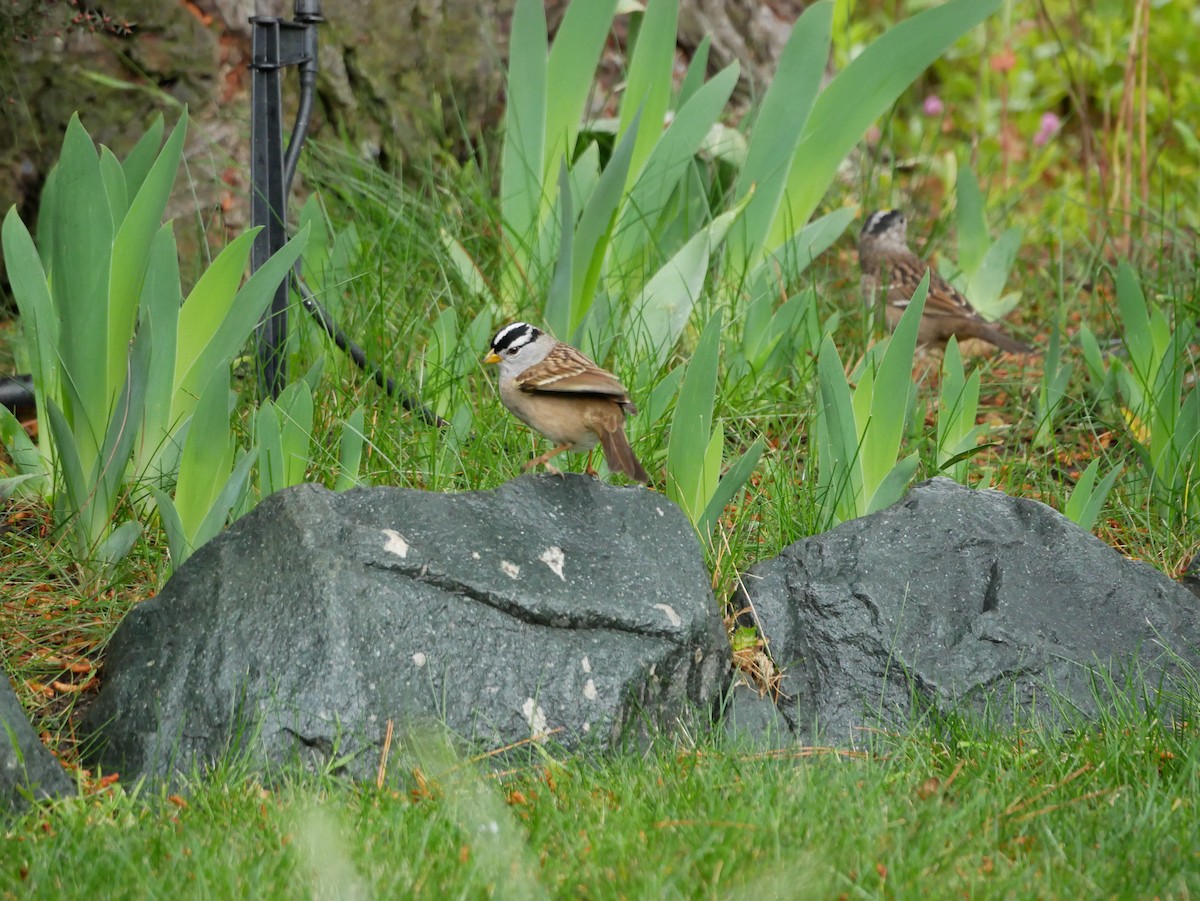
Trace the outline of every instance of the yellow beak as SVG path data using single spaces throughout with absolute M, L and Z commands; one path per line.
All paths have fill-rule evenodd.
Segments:
M 497 363 L 501 361 L 501 357 L 493 351 L 488 354 L 483 360 L 483 362 L 489 364 L 493 364 Z

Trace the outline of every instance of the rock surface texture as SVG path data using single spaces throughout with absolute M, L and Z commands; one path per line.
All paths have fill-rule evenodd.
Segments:
M 20 702 L 6 679 L 0 678 L 0 810 L 16 811 L 22 808 L 28 799 L 38 799 L 74 793 L 74 784 L 57 760 L 38 739 Z
M 566 748 L 608 747 L 645 729 L 669 729 L 699 709 L 706 718 L 729 681 L 730 652 L 695 534 L 683 514 L 662 496 L 642 489 L 620 489 L 572 475 L 523 477 L 490 491 L 452 495 L 391 488 L 357 489 L 338 495 L 311 484 L 274 495 L 187 561 L 157 597 L 136 607 L 118 629 L 109 647 L 101 693 L 88 712 L 87 727 L 98 735 L 94 759 L 125 777 L 162 776 L 219 758 L 232 743 L 267 765 L 299 757 L 361 778 L 375 775 L 389 719 L 401 738 L 412 723 L 443 723 L 455 734 L 493 748 L 544 736 Z
M 985 712 L 999 722 L 1033 713 L 1059 722 L 1064 702 L 1085 715 L 1096 713 L 1097 692 L 1104 703 L 1105 689 L 1094 685 L 1097 672 L 1124 688 L 1127 674 L 1136 693 L 1156 698 L 1160 684 L 1169 713 L 1176 654 L 1193 667 L 1199 663 L 1200 621 L 1195 596 L 1147 564 L 1128 560 L 1045 505 L 991 491 L 975 491 L 940 477 L 919 485 L 898 505 L 789 546 L 775 559 L 755 566 L 744 576 L 737 609 L 751 605 L 775 662 L 785 670 L 780 707 L 801 738 L 843 744 L 864 741 L 863 728 L 895 725 L 930 709 Z

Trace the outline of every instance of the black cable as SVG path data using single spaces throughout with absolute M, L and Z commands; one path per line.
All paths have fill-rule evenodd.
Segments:
M 323 20 L 319 0 L 296 0 L 294 19 L 306 26 L 304 60 L 300 66 L 300 99 L 295 121 L 284 159 L 284 198 L 290 196 L 301 150 L 306 139 L 314 103 L 319 68 L 316 25 Z M 450 425 L 415 397 L 399 389 L 394 379 L 384 375 L 382 369 L 370 362 L 361 347 L 351 340 L 317 299 L 303 279 L 301 260 L 293 266 L 292 279 L 303 305 L 338 348 L 348 355 L 360 370 L 370 375 L 389 397 L 397 398 L 405 409 L 418 415 L 427 423 L 440 429 Z
M 449 422 L 440 417 L 415 397 L 399 389 L 394 379 L 384 374 L 381 368 L 370 363 L 364 351 L 345 334 L 325 308 L 318 302 L 300 274 L 299 260 L 293 272 L 293 281 L 300 295 L 302 304 L 339 348 L 348 355 L 361 370 L 371 375 L 374 380 L 389 396 L 397 399 L 405 409 L 418 415 L 427 423 L 438 428 L 449 427 Z

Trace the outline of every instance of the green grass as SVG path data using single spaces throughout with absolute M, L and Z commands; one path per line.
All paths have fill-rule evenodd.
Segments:
M 1005 735 L 956 721 L 920 728 L 907 735 L 869 734 L 864 752 L 755 751 L 708 740 L 695 747 L 660 743 L 647 752 L 596 760 L 544 757 L 498 774 L 477 762 L 456 760 L 434 742 L 418 742 L 417 752 L 398 737 L 383 787 L 348 786 L 318 775 L 285 774 L 265 786 L 235 764 L 178 795 L 117 787 L 43 807 L 8 825 L 0 852 L 0 895 L 7 897 L 409 897 L 704 898 L 964 897 L 1186 897 L 1200 890 L 1200 736 L 1196 725 L 1137 714 L 1074 733 L 1031 731 Z

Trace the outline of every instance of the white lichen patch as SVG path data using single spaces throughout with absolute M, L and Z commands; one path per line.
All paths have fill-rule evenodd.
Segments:
M 403 559 L 407 557 L 410 547 L 408 543 L 401 534 L 394 530 L 388 529 L 381 530 L 386 539 L 385 546 L 385 550 L 398 556 Z
M 662 508 L 658 507 L 654 508 L 656 509 L 657 514 L 661 517 L 665 516 L 665 513 Z
M 541 741 L 545 741 L 547 737 L 548 725 L 547 719 L 543 710 L 532 698 L 527 698 L 522 707 L 522 712 L 529 726 L 532 736 Z
M 412 661 L 416 667 L 421 668 L 425 666 L 427 662 L 427 656 L 422 652 L 416 652 L 411 656 Z
M 520 566 L 505 560 L 501 560 L 500 567 L 505 574 L 514 580 L 518 578 L 520 573 Z
M 653 607 L 662 611 L 667 617 L 673 627 L 679 627 L 682 623 L 682 619 L 670 605 L 664 604 L 657 604 Z
M 588 678 L 583 687 L 583 695 L 587 700 L 594 701 L 598 699 L 598 691 L 592 679 Z
M 591 673 L 592 671 L 590 660 L 586 655 L 581 660 L 581 668 L 584 673 Z
M 564 553 L 560 547 L 556 546 L 552 546 L 545 549 L 538 559 L 545 564 L 562 580 L 565 581 L 563 570 L 565 559 Z

